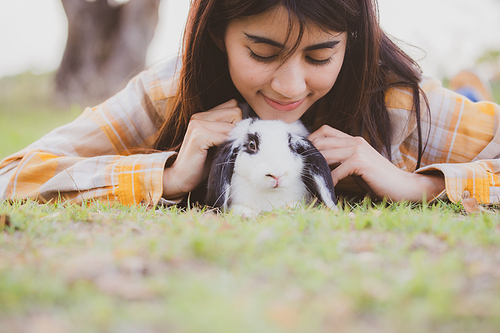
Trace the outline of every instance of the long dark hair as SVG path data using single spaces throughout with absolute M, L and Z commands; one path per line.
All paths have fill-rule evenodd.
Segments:
M 322 110 L 325 115 L 324 123 L 352 135 L 362 135 L 380 152 L 391 159 L 391 125 L 385 101 L 385 94 L 389 88 L 399 86 L 406 87 L 413 92 L 413 109 L 418 125 L 419 148 L 417 166 L 419 168 L 423 149 L 420 124 L 421 112 L 420 99 L 425 96 L 419 87 L 421 72 L 417 64 L 394 43 L 381 29 L 378 22 L 377 0 L 193 0 L 184 36 L 182 60 L 178 89 L 174 101 L 173 106 L 161 128 L 155 144 L 156 150 L 177 149 L 181 144 L 191 117 L 194 113 L 208 110 L 233 98 L 243 100 L 230 78 L 226 56 L 217 43 L 223 41 L 226 28 L 229 22 L 234 19 L 260 14 L 277 6 L 283 6 L 290 13 L 290 32 L 293 24 L 299 24 L 299 36 L 290 53 L 298 46 L 307 24 L 313 23 L 324 29 L 347 33 L 347 46 L 344 62 L 336 82 L 330 92 L 317 102 L 317 108 Z

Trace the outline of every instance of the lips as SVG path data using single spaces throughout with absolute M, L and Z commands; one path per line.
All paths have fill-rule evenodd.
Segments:
M 265 101 L 273 108 L 280 111 L 292 111 L 296 109 L 304 102 L 305 98 L 297 101 L 290 102 L 286 102 L 278 101 L 271 99 L 264 95 L 263 96 Z

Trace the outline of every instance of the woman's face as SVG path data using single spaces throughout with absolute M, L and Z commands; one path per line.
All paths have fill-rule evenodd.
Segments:
M 286 40 L 289 23 L 289 15 L 285 8 L 280 6 L 274 9 L 258 15 L 231 21 L 228 26 L 225 37 L 225 48 L 227 53 L 230 75 L 235 86 L 259 117 L 263 119 L 280 119 L 289 123 L 296 121 L 307 111 L 312 104 L 322 97 L 333 87 L 342 66 L 346 47 L 346 32 L 326 31 L 313 24 L 307 25 L 303 37 L 297 50 L 283 63 L 283 57 L 296 41 L 298 34 L 298 24 L 295 25 L 290 37 Z

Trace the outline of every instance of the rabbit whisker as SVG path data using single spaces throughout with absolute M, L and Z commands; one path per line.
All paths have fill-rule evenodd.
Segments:
M 213 165 L 216 166 L 223 166 L 231 164 L 235 164 L 235 162 L 234 161 L 230 162 L 232 161 L 226 161 L 228 162 L 223 162 L 215 164 Z
M 299 155 L 304 157 L 308 157 L 314 155 L 318 152 L 316 149 L 310 148 L 312 149 L 305 150 L 305 151 L 300 153 Z
M 228 186 L 219 196 L 215 201 L 215 203 L 218 203 L 221 198 L 225 197 L 225 196 L 227 192 L 228 191 L 230 190 L 230 186 Z M 228 201 L 229 203 L 229 199 L 228 197 Z

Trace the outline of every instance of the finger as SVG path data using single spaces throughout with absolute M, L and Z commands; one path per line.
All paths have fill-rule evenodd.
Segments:
M 197 133 L 211 132 L 224 134 L 227 135 L 235 126 L 235 125 L 227 122 L 219 121 L 192 120 L 189 124 L 187 129 L 186 136 L 187 137 L 194 135 Z
M 195 170 L 200 170 L 204 168 L 209 148 L 219 145 L 227 139 L 226 135 L 219 133 L 212 133 L 206 132 L 204 133 L 200 133 L 183 143 L 181 147 L 177 158 L 174 163 L 177 168 L 181 170 L 186 169 L 184 172 L 198 172 Z
M 215 147 L 220 145 L 229 138 L 226 134 L 225 134 L 217 132 L 206 132 L 202 137 L 200 137 L 201 141 L 201 145 L 200 148 L 206 151 L 207 150 L 212 147 Z
M 327 125 L 324 125 L 314 132 L 309 136 L 309 140 L 312 141 L 319 138 L 329 137 L 333 137 L 346 138 L 353 137 L 348 134 Z
M 199 112 L 192 115 L 191 119 L 201 120 L 208 121 L 220 121 L 224 122 L 235 123 L 239 122 L 242 118 L 242 112 L 238 105 L 237 101 L 233 99 L 216 107 L 204 112 Z
M 205 157 L 209 148 L 220 145 L 221 144 L 228 139 L 228 135 L 224 133 L 202 128 L 198 128 L 186 134 L 185 139 L 180 147 L 179 156 L 192 156 L 186 159 L 193 161 L 193 156 L 201 156 Z
M 335 186 L 340 180 L 341 180 L 351 175 L 356 184 L 366 192 L 373 197 L 379 197 L 373 190 L 367 181 L 363 177 L 363 175 L 358 175 L 358 171 L 350 161 L 347 161 L 339 166 L 331 172 L 332 179 Z
M 194 114 L 191 118 L 193 120 L 200 120 L 214 122 L 219 122 L 236 123 L 242 120 L 242 113 L 241 108 L 235 107 L 233 108 L 227 108 L 207 111 Z
M 220 109 L 231 108 L 238 107 L 238 103 L 236 99 L 232 99 L 219 105 L 209 110 L 216 110 Z
M 341 164 L 331 172 L 332 179 L 335 186 L 341 180 L 349 176 L 354 174 L 354 170 L 351 168 L 350 163 L 346 162 Z
M 355 153 L 353 149 L 347 148 L 339 148 L 337 149 L 330 149 L 322 151 L 320 149 L 320 152 L 324 157 L 328 164 L 329 165 L 331 166 L 338 163 L 343 163 L 353 157 Z
M 318 138 L 313 141 L 312 142 L 315 147 L 320 151 L 325 151 L 331 149 L 341 148 L 345 148 L 349 147 L 352 148 L 358 145 L 359 144 L 358 140 L 353 139 L 352 137 L 348 138 L 339 138 L 325 137 L 321 137 L 323 138 Z
M 215 122 L 194 120 L 189 123 L 187 132 L 186 133 L 183 146 L 197 147 L 200 152 L 214 146 L 220 145 L 223 142 L 228 139 L 228 135 L 235 125 L 224 122 Z

